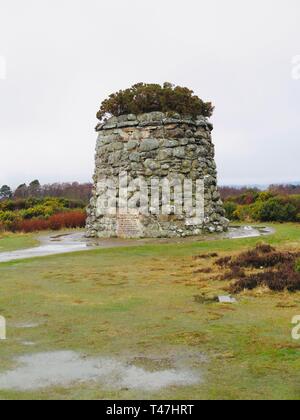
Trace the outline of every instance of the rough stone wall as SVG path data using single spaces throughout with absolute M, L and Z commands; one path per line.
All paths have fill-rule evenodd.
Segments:
M 223 206 L 217 187 L 217 178 L 216 165 L 214 159 L 214 147 L 211 136 L 212 125 L 206 118 L 201 117 L 197 120 L 174 115 L 170 118 L 166 114 L 158 112 L 139 115 L 128 115 L 109 119 L 106 123 L 97 125 L 96 130 L 99 134 L 97 142 L 95 159 L 96 167 L 94 177 L 94 190 L 90 205 L 88 209 L 87 232 L 88 237 L 168 237 L 197 235 L 205 231 L 212 232 L 221 232 L 227 229 L 228 225 Z M 129 180 L 141 177 L 145 178 L 149 184 L 152 178 L 162 179 L 166 177 L 170 178 L 175 174 L 192 180 L 203 179 L 205 188 L 204 204 L 205 218 L 199 224 L 189 223 L 189 216 L 184 213 L 180 215 L 170 209 L 170 215 L 151 214 L 147 216 L 139 214 L 123 216 L 119 215 L 104 215 L 99 210 L 99 202 L 103 199 L 102 194 L 107 193 L 100 187 L 101 180 L 107 177 L 119 177 L 122 172 L 127 172 Z M 129 193 L 132 198 L 137 192 L 132 190 Z

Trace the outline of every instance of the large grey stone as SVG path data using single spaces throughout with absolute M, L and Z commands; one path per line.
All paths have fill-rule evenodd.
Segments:
M 135 152 L 136 153 L 131 153 L 129 156 L 129 160 L 133 162 L 140 162 L 141 160 L 140 154 Z
M 160 167 L 160 166 L 156 161 L 149 159 L 148 158 L 145 162 L 145 167 L 151 170 L 152 171 L 158 170 Z
M 173 157 L 173 150 L 175 150 L 171 148 L 167 148 L 165 149 L 161 149 L 158 154 L 157 157 L 158 160 L 162 161 L 167 160 Z
M 185 158 L 186 152 L 184 147 L 177 147 L 179 148 L 174 148 L 173 153 L 174 157 L 178 158 L 183 159 Z
M 134 140 L 131 140 L 127 143 L 126 148 L 129 152 L 130 151 L 136 148 L 138 144 L 138 141 Z
M 156 139 L 149 138 L 144 140 L 143 140 L 140 145 L 140 148 L 139 148 L 141 152 L 146 152 L 158 149 L 159 147 L 159 141 Z
M 177 147 L 179 144 L 180 143 L 176 140 L 172 139 L 164 139 L 162 142 L 162 147 L 165 148 L 170 148 Z

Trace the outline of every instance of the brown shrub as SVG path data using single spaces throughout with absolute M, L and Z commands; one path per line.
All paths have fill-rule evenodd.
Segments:
M 206 259 L 217 258 L 218 256 L 218 254 L 216 253 L 208 253 L 206 254 L 201 254 L 194 257 L 194 259 Z
M 49 220 L 49 225 L 50 229 L 54 230 L 58 230 L 62 228 L 81 228 L 85 226 L 86 217 L 86 213 L 83 211 L 71 211 L 69 212 L 59 213 L 50 217 Z
M 23 220 L 18 222 L 15 227 L 15 231 L 18 232 L 30 233 L 49 229 L 49 225 L 48 221 L 49 220 L 33 218 L 35 219 Z
M 217 260 L 215 264 L 221 267 L 225 267 L 229 265 L 229 264 L 232 260 L 232 257 L 230 256 L 226 256 L 228 257 L 224 257 Z
M 202 269 L 197 270 L 193 273 L 196 274 L 208 274 L 212 272 L 212 268 L 204 268 Z
M 265 254 L 270 253 L 276 251 L 275 248 L 274 248 L 268 244 L 260 244 L 256 245 L 256 248 L 255 248 L 258 253 Z
M 278 270 L 268 270 L 264 272 L 253 274 L 247 277 L 237 280 L 230 288 L 231 293 L 239 293 L 245 290 L 252 290 L 260 286 L 266 286 L 271 290 L 277 292 L 281 292 L 285 290 L 292 292 L 299 291 L 300 289 L 300 273 L 296 273 L 294 269 L 293 265 L 287 265 L 282 268 Z
M 287 290 L 291 292 L 300 290 L 300 273 L 296 269 L 296 262 L 300 255 L 300 252 L 279 252 L 274 248 L 268 245 L 262 244 L 251 250 L 241 253 L 237 258 L 226 257 L 217 261 L 216 264 L 223 268 L 230 269 L 223 275 L 222 280 L 236 280 L 230 287 L 231 293 L 239 293 L 245 290 L 252 290 L 260 286 L 268 287 L 271 291 L 280 292 Z M 247 275 L 244 269 L 263 269 L 264 271 Z
M 293 253 L 285 252 L 276 252 L 276 250 L 268 245 L 259 245 L 254 249 L 246 252 L 239 255 L 238 257 L 231 261 L 231 267 L 235 266 L 247 268 L 254 268 L 258 269 L 263 268 L 268 268 L 278 266 L 276 265 L 292 262 L 295 260 L 295 256 Z
M 241 267 L 250 267 L 258 269 L 261 268 L 268 268 L 277 266 L 277 265 L 293 261 L 294 259 L 293 255 L 289 253 L 285 253 L 275 252 L 270 254 L 266 254 L 262 256 L 257 255 L 255 252 L 252 255 L 250 251 L 249 254 L 241 256 L 239 260 L 233 263 Z
M 85 211 L 81 210 L 75 210 L 62 213 L 55 214 L 47 219 L 43 219 L 35 218 L 36 219 L 23 220 L 17 223 L 15 230 L 20 231 L 27 233 L 45 230 L 58 230 L 66 228 L 81 228 L 85 227 L 86 215 Z
M 242 279 L 240 279 L 230 286 L 230 292 L 234 294 L 236 294 L 240 293 L 245 290 L 253 290 L 259 286 L 261 284 L 259 279 L 258 276 L 250 276 Z
M 245 278 L 246 276 L 246 275 L 245 271 L 241 268 L 237 266 L 233 266 L 232 268 L 223 275 L 222 280 L 231 280 L 239 278 Z

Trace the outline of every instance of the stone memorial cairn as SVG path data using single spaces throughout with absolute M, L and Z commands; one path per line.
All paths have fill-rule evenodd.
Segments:
M 212 125 L 205 116 L 195 119 L 183 117 L 178 114 L 169 115 L 159 112 L 137 115 L 126 115 L 111 118 L 106 122 L 98 124 L 95 130 L 99 133 L 96 149 L 93 197 L 88 208 L 87 237 L 115 237 L 132 238 L 147 237 L 151 238 L 166 237 L 180 237 L 198 235 L 204 232 L 222 232 L 228 229 L 228 221 L 225 217 L 225 212 L 217 187 L 217 177 L 214 148 L 211 137 Z M 185 209 L 183 197 L 181 207 L 176 198 L 185 196 L 177 187 L 190 188 L 194 207 L 203 206 L 203 217 L 195 216 Z M 156 194 L 163 190 L 161 184 L 167 179 L 174 190 L 165 200 L 162 192 L 159 196 L 159 208 L 153 206 L 150 195 L 156 187 Z M 145 194 L 150 197 L 148 203 L 141 196 L 141 189 L 148 187 L 149 191 Z M 198 196 L 195 191 L 202 186 L 203 193 Z M 136 180 L 143 179 L 143 186 Z

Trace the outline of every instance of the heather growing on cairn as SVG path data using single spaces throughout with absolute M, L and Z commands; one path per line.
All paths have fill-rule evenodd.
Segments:
M 210 102 L 205 103 L 189 89 L 184 87 L 176 86 L 170 83 L 166 83 L 162 86 L 158 84 L 137 83 L 130 88 L 110 95 L 109 98 L 103 101 L 96 117 L 101 121 L 107 117 L 114 116 L 119 116 L 129 114 L 139 114 L 157 111 L 168 113 L 178 113 L 182 115 L 189 115 L 195 118 L 199 116 L 210 117 L 212 116 L 214 108 Z

